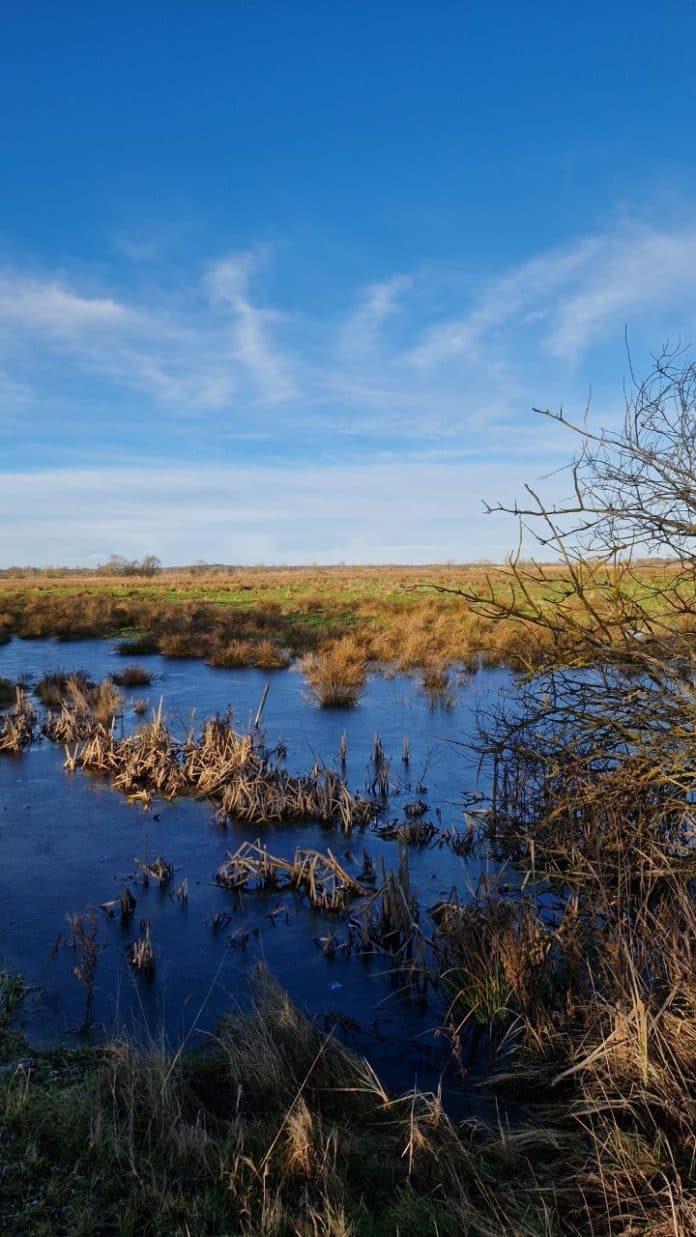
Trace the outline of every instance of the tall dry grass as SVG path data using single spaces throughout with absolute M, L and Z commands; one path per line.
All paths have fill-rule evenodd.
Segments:
M 355 637 L 345 637 L 318 653 L 309 655 L 303 660 L 303 669 L 313 698 L 320 707 L 333 708 L 347 708 L 356 706 L 362 693 L 367 673 L 367 661 L 364 650 Z
M 173 657 L 203 657 L 219 664 L 276 664 L 276 659 L 326 651 L 341 638 L 354 636 L 366 659 L 387 662 L 409 670 L 434 664 L 475 667 L 482 662 L 524 668 L 540 661 L 544 631 L 532 620 L 521 637 L 518 624 L 496 616 L 492 605 L 475 604 L 472 598 L 492 597 L 504 605 L 516 586 L 509 569 L 483 566 L 421 568 L 246 569 L 194 575 L 184 572 L 163 572 L 150 580 L 87 574 L 18 577 L 0 574 L 0 625 L 4 632 L 30 638 L 54 635 L 62 639 L 93 636 L 114 636 L 123 654 L 132 658 L 157 651 Z M 548 567 L 535 595 L 542 608 L 552 614 L 568 582 L 563 567 Z M 645 567 L 646 586 L 656 581 L 656 567 Z M 242 663 L 234 658 L 235 643 L 245 650 Z M 225 663 L 225 650 L 230 648 L 230 662 Z M 573 608 L 565 605 L 570 620 Z

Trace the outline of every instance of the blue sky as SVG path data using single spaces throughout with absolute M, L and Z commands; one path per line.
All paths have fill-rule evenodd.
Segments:
M 0 563 L 97 563 L 111 554 L 157 553 L 166 562 L 472 561 L 505 556 L 517 539 L 511 521 L 482 515 L 481 499 L 507 499 L 561 466 L 570 445 L 529 410 L 536 404 L 581 413 L 592 387 L 591 416 L 598 425 L 622 415 L 626 325 L 639 372 L 667 338 L 696 343 L 696 163 L 694 159 L 696 6 L 689 2 L 471 4 L 446 0 L 242 0 L 3 1 L 0 48 Z M 556 474 L 543 485 L 557 494 L 566 482 Z

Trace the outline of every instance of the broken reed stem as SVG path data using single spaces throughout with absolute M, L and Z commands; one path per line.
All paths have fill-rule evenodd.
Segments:
M 155 956 L 151 941 L 151 922 L 149 918 L 141 920 L 140 926 L 142 935 L 130 944 L 130 961 L 135 970 L 153 971 L 155 966 Z
M 245 842 L 221 865 L 216 874 L 216 882 L 225 888 L 233 890 L 245 888 L 253 880 L 259 889 L 276 891 L 291 889 L 305 895 L 314 908 L 334 912 L 344 911 L 349 896 L 367 896 L 368 890 L 342 867 L 330 851 L 325 855 L 311 848 L 298 848 L 292 861 L 270 855 L 258 838 L 255 843 Z

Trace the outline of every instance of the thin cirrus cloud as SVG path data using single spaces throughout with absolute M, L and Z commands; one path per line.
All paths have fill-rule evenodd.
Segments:
M 525 481 L 550 472 L 567 458 L 568 446 L 546 420 L 530 421 L 531 405 L 584 407 L 590 380 L 599 393 L 591 414 L 605 421 L 622 411 L 624 324 L 641 347 L 658 349 L 665 338 L 696 339 L 696 225 L 659 227 L 623 220 L 610 228 L 528 257 L 484 277 L 422 265 L 326 297 L 332 313 L 283 309 L 281 297 L 264 294 L 268 274 L 282 287 L 280 260 L 268 248 L 231 252 L 179 274 L 152 261 L 134 285 L 120 269 L 118 285 L 54 271 L 42 275 L 15 267 L 0 272 L 0 486 L 14 530 L 11 558 L 37 561 L 48 538 L 57 546 L 51 560 L 83 561 L 102 552 L 159 552 L 164 558 L 227 557 L 238 561 L 351 558 L 494 556 L 501 552 L 500 538 L 479 517 L 481 497 L 510 496 Z M 112 495 L 131 493 L 128 473 L 104 473 L 105 458 L 143 463 L 131 500 L 105 504 L 110 515 L 94 522 L 91 482 Z M 51 522 L 39 528 L 27 475 L 41 473 L 42 495 L 55 494 Z M 177 531 L 177 502 L 188 508 L 188 532 Z M 63 394 L 66 433 L 56 432 L 56 406 Z M 255 509 L 255 495 L 273 493 L 265 515 Z M 129 430 L 109 440 L 110 420 L 120 419 Z M 188 471 L 195 452 L 198 482 Z M 154 271 L 167 278 L 147 283 Z
M 128 297 L 103 288 L 97 293 L 82 290 L 67 278 L 27 276 L 18 270 L 0 273 L 0 370 L 25 398 L 33 383 L 41 396 L 41 366 L 87 374 L 115 390 L 137 389 L 163 413 L 228 409 L 233 416 L 260 406 L 287 427 L 286 408 L 329 429 L 358 420 L 361 433 L 368 433 L 372 408 L 381 414 L 371 422 L 374 433 L 388 426 L 389 418 L 421 420 L 427 432 L 441 432 L 453 416 L 462 424 L 481 405 L 526 408 L 525 397 L 538 398 L 548 377 L 566 380 L 571 390 L 579 364 L 592 376 L 592 348 L 607 339 L 620 345 L 624 325 L 689 334 L 693 320 L 693 295 L 696 290 L 696 226 L 666 231 L 628 223 L 532 257 L 472 286 L 471 279 L 448 277 L 446 295 L 449 311 L 432 320 L 432 291 L 443 273 L 424 267 L 412 275 L 400 273 L 358 289 L 344 313 L 332 319 L 285 313 L 277 306 L 261 304 L 255 285 L 260 266 L 270 262 L 270 254 L 247 250 L 212 261 L 187 288 L 166 300 L 161 293 Z
M 358 465 L 224 467 L 179 465 L 165 470 L 106 467 L 48 470 L 41 474 L 41 505 L 32 500 L 36 475 L 27 472 L 9 475 L 0 489 L 0 526 L 13 528 L 13 536 L 0 544 L 0 566 L 31 562 L 53 564 L 102 561 L 114 550 L 136 558 L 155 550 L 166 563 L 191 562 L 203 557 L 209 561 L 282 563 L 355 561 L 410 562 L 477 559 L 486 553 L 499 559 L 516 543 L 513 521 L 484 516 L 478 494 L 476 461 L 446 460 L 372 460 Z M 498 482 L 503 492 L 515 483 L 516 469 L 508 464 L 499 473 Z
M 575 243 L 537 255 L 492 280 L 476 293 L 468 312 L 428 327 L 406 357 L 414 366 L 425 368 L 460 357 L 475 358 L 490 345 L 502 351 L 513 332 L 535 326 L 534 337 L 539 358 L 551 357 L 570 366 L 577 364 L 604 332 L 620 333 L 623 323 L 641 322 L 649 314 L 669 309 L 677 322 L 692 323 L 693 314 L 683 315 L 696 289 L 696 227 L 690 225 L 667 231 L 627 222 L 605 233 L 584 238 Z
M 128 291 L 122 270 L 120 290 L 54 272 L 41 276 L 16 268 L 0 272 L 0 424 L 10 424 L 18 409 L 37 407 L 33 433 L 41 435 L 43 413 L 60 384 L 87 375 L 91 393 L 108 393 L 112 407 L 126 401 L 155 427 L 190 426 L 193 432 L 207 413 L 213 453 L 243 436 L 280 451 L 289 440 L 312 434 L 323 453 L 350 441 L 358 450 L 387 437 L 396 455 L 470 443 L 472 434 L 494 454 L 503 435 L 509 454 L 523 450 L 531 404 L 584 404 L 588 380 L 612 389 L 621 405 L 624 324 L 658 349 L 666 333 L 689 341 L 694 331 L 696 278 L 696 226 L 687 223 L 670 230 L 623 220 L 605 230 L 536 254 L 483 278 L 426 266 L 388 276 L 345 292 L 342 313 L 286 312 L 259 291 L 267 270 L 282 282 L 273 253 L 265 249 L 232 252 L 179 277 L 167 270 L 170 293 L 147 281 Z M 99 454 L 99 426 L 85 407 L 83 439 Z M 613 346 L 613 370 L 607 370 L 606 344 Z M 79 423 L 79 401 L 71 413 Z
M 255 306 L 248 294 L 254 255 L 235 255 L 212 265 L 202 283 L 208 294 L 204 311 L 179 303 L 175 310 L 153 298 L 146 304 L 116 299 L 112 294 L 92 295 L 70 286 L 65 279 L 27 277 L 16 271 L 0 274 L 0 358 L 7 369 L 12 360 L 22 367 L 25 382 L 31 382 L 31 372 L 47 362 L 87 373 L 117 387 L 135 388 L 165 405 L 198 408 L 221 408 L 235 400 L 277 402 L 295 395 L 289 364 L 272 346 L 271 331 L 281 315 Z

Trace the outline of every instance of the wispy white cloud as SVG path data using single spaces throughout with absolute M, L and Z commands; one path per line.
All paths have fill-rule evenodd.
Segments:
M 87 339 L 95 332 L 118 330 L 137 327 L 140 318 L 139 314 L 120 304 L 111 297 L 88 297 L 70 290 L 56 280 L 43 281 L 4 274 L 0 278 L 0 324 L 62 341 L 78 341 Z
M 245 440 L 277 455 L 308 442 L 324 458 L 393 450 L 402 458 L 483 444 L 482 457 L 523 456 L 528 438 L 547 432 L 529 421 L 530 405 L 584 404 L 588 381 L 621 399 L 623 324 L 657 348 L 666 333 L 689 339 L 696 330 L 696 225 L 646 226 L 623 220 L 605 230 L 534 255 L 482 279 L 423 266 L 357 287 L 346 312 L 288 311 L 265 291 L 270 272 L 279 281 L 276 255 L 264 248 L 235 251 L 180 273 L 150 265 L 129 288 L 122 270 L 118 292 L 102 277 L 15 269 L 0 270 L 0 427 L 11 425 L 15 445 L 21 436 L 16 408 L 27 409 L 27 440 L 38 441 L 57 391 L 69 393 L 71 426 L 88 425 L 92 395 L 112 408 L 127 404 L 131 417 L 156 426 L 160 437 L 192 442 L 211 458 Z M 609 377 L 599 354 L 607 339 L 612 342 L 615 368 Z M 543 443 L 550 456 L 555 451 L 549 431 Z M 98 434 L 89 439 L 98 457 Z
M 162 251 L 161 243 L 153 239 L 142 239 L 124 235 L 120 235 L 113 238 L 114 248 L 134 262 L 144 262 L 148 263 L 156 261 Z
M 465 315 L 428 327 L 408 356 L 417 365 L 428 366 L 461 354 L 475 358 L 478 351 L 496 330 L 511 323 L 524 311 L 544 318 L 549 311 L 545 301 L 565 285 L 584 265 L 591 264 L 599 246 L 596 239 L 584 239 L 568 251 L 551 251 L 526 261 L 488 282 L 480 290 L 462 289 L 474 303 Z
M 304 561 L 431 562 L 435 559 L 475 560 L 484 555 L 501 559 L 516 543 L 513 522 L 484 515 L 481 500 L 486 490 L 477 461 L 461 460 L 442 462 L 394 459 L 350 466 L 238 467 L 105 468 L 52 470 L 5 475 L 0 491 L 0 525 L 13 528 L 13 537 L 0 542 L 0 566 L 33 561 L 55 564 L 94 561 L 115 551 L 135 558 L 154 551 L 167 563 L 191 562 L 203 557 L 210 561 L 288 563 Z M 508 463 L 499 468 L 498 483 L 503 491 L 511 492 L 521 482 L 521 467 Z M 42 504 L 34 501 L 38 486 Z
M 361 291 L 357 307 L 348 317 L 341 331 L 340 347 L 343 355 L 352 360 L 374 350 L 380 342 L 381 332 L 386 322 L 399 311 L 399 298 L 413 286 L 413 278 L 403 275 L 395 275 L 388 279 L 370 284 Z
M 690 226 L 671 233 L 642 227 L 628 227 L 621 233 L 604 238 L 597 261 L 585 267 L 582 280 L 561 299 L 556 308 L 556 322 L 544 336 L 544 345 L 558 358 L 574 361 L 584 354 L 601 334 L 622 319 L 627 322 L 642 316 L 648 310 L 673 306 L 678 318 L 685 298 L 692 303 L 696 289 L 696 226 Z
M 515 354 L 515 333 L 524 331 L 525 347 L 535 346 L 538 359 L 546 354 L 562 362 L 576 364 L 606 331 L 619 338 L 624 324 L 643 320 L 647 312 L 658 316 L 669 310 L 674 321 L 693 322 L 693 299 L 696 292 L 696 227 L 691 224 L 668 230 L 624 221 L 606 232 L 583 238 L 569 245 L 542 253 L 470 291 L 468 311 L 426 327 L 406 357 L 414 366 L 426 368 L 460 357 L 481 361 L 492 352 L 505 358 Z M 529 327 L 538 328 L 530 338 Z
M 271 343 L 270 329 L 282 319 L 277 311 L 259 308 L 252 303 L 249 292 L 252 271 L 256 262 L 255 254 L 245 252 L 233 254 L 213 264 L 208 273 L 208 282 L 214 301 L 232 309 L 233 320 L 230 326 L 233 358 L 247 370 L 263 396 L 272 402 L 286 401 L 298 392 L 291 376 L 289 363 Z
M 93 296 L 74 289 L 65 279 L 26 277 L 20 272 L 6 271 L 0 274 L 0 356 L 22 360 L 29 371 L 48 357 L 126 388 L 135 388 L 164 403 L 188 409 L 222 408 L 236 399 L 246 402 L 259 398 L 273 402 L 289 398 L 296 392 L 289 374 L 290 366 L 273 345 L 269 334 L 281 316 L 274 311 L 255 307 L 248 292 L 254 255 L 238 254 L 214 264 L 202 284 L 206 297 L 202 304 L 171 309 L 153 297 L 146 303 L 128 303 L 111 295 Z

